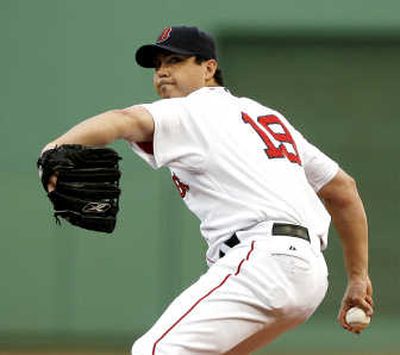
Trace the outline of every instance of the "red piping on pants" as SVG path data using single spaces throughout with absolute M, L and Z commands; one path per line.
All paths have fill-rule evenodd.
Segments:
M 220 282 L 220 284 L 215 287 L 208 292 L 203 296 L 196 301 L 174 324 L 163 333 L 161 337 L 157 339 L 153 346 L 152 353 L 152 355 L 155 355 L 156 347 L 159 342 L 179 323 L 202 301 L 223 285 L 232 275 L 236 276 L 240 273 L 241 269 L 243 263 L 248 260 L 254 248 L 255 241 L 252 241 L 250 249 L 245 258 L 242 259 L 239 264 L 235 273 L 226 275 L 224 279 Z

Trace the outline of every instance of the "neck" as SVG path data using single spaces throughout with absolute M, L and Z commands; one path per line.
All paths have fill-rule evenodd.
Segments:
M 208 87 L 215 87 L 222 86 L 220 85 L 215 81 L 214 77 L 212 78 L 211 79 L 206 81 L 205 86 Z

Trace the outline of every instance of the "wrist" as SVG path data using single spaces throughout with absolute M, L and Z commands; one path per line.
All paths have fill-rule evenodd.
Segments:
M 52 143 L 47 144 L 42 150 L 41 153 L 41 155 L 46 151 L 54 148 L 58 145 L 56 144 L 52 142 Z
M 368 280 L 368 273 L 366 270 L 365 272 L 361 272 L 353 273 L 348 274 L 348 282 L 364 282 L 367 278 Z

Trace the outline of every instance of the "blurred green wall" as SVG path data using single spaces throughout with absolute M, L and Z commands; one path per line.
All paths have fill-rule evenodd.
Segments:
M 399 87 L 400 33 L 400 3 L 396 1 L 319 1 L 262 1 L 244 2 L 223 0 L 198 2 L 190 1 L 0 0 L 0 141 L 2 210 L 0 261 L 1 292 L 0 297 L 0 347 L 46 343 L 87 341 L 128 345 L 132 340 L 150 326 L 168 302 L 205 270 L 204 257 L 205 246 L 200 237 L 196 220 L 184 207 L 166 171 L 154 172 L 121 142 L 114 144 L 123 157 L 122 202 L 118 228 L 112 237 L 79 230 L 68 225 L 56 226 L 50 215 L 50 207 L 37 177 L 35 162 L 43 145 L 82 119 L 108 109 L 156 100 L 151 85 L 151 73 L 134 66 L 133 56 L 136 46 L 155 39 L 163 26 L 173 24 L 194 24 L 216 34 L 220 49 L 220 57 L 227 84 L 235 94 L 257 98 L 267 105 L 281 110 L 303 133 L 334 158 L 356 178 L 370 218 L 371 244 L 371 273 L 374 280 L 378 314 L 373 326 L 356 342 L 333 322 L 346 283 L 339 244 L 333 229 L 327 254 L 331 272 L 331 287 L 326 300 L 309 325 L 285 337 L 275 345 L 276 349 L 313 346 L 316 331 L 329 334 L 332 347 L 377 348 L 395 348 L 400 344 L 393 325 L 399 317 L 397 295 L 400 290 L 397 225 L 399 210 L 399 169 L 396 157 L 399 151 L 397 109 Z

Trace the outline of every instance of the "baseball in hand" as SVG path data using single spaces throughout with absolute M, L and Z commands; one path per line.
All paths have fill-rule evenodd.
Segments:
M 345 319 L 348 324 L 352 327 L 360 330 L 364 329 L 369 325 L 370 321 L 370 317 L 366 315 L 366 314 L 361 308 L 357 307 L 351 307 L 346 313 Z

